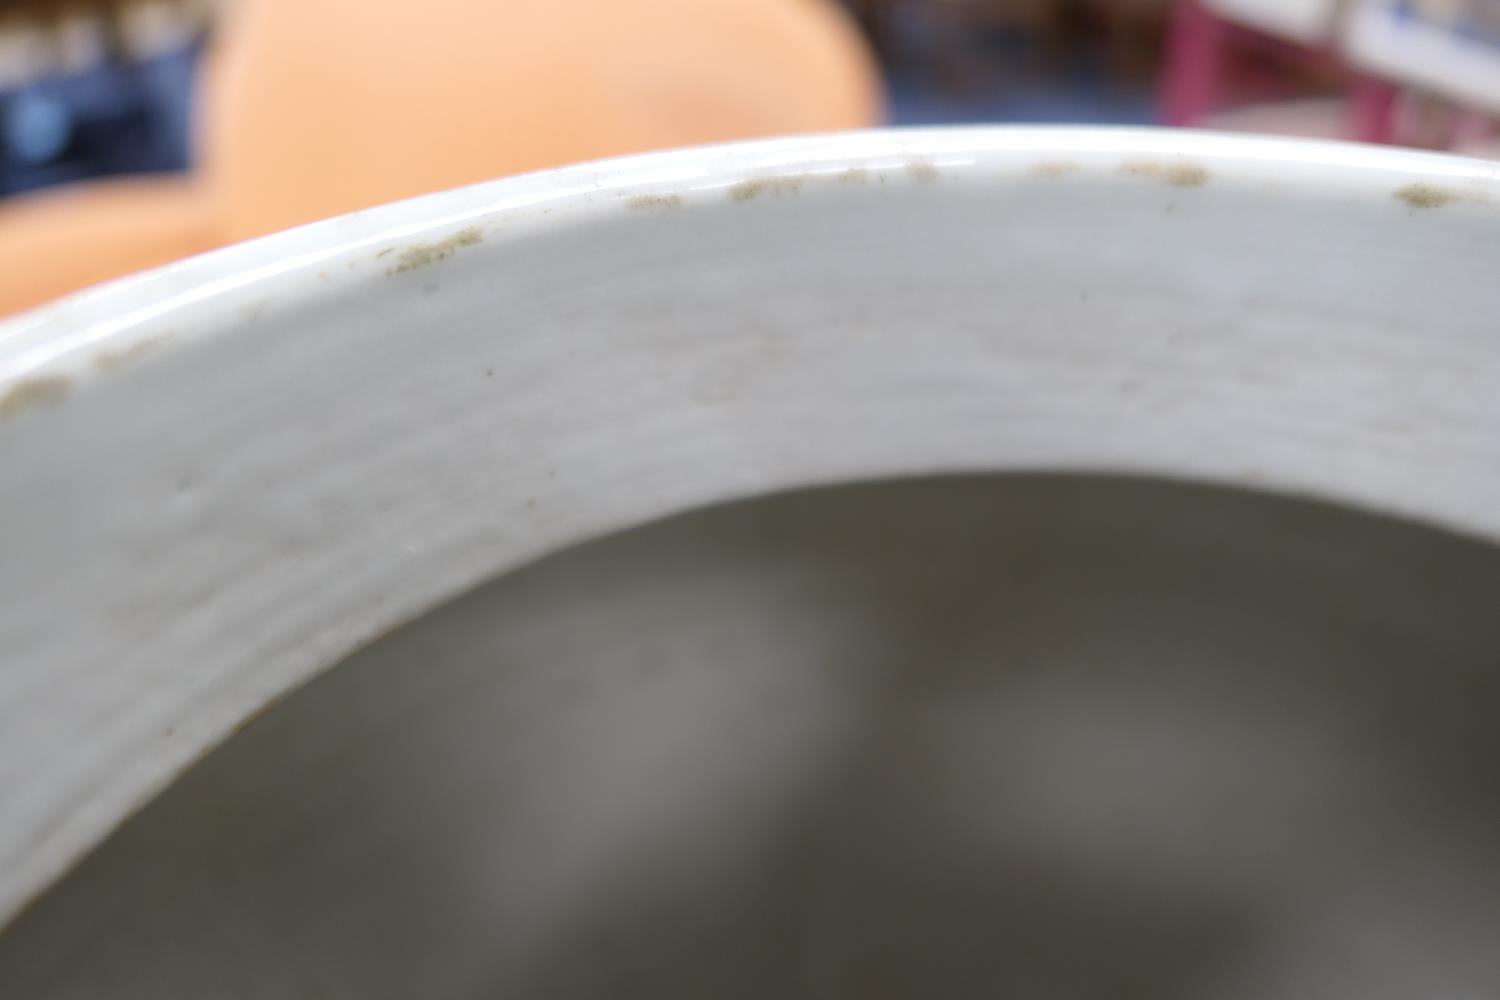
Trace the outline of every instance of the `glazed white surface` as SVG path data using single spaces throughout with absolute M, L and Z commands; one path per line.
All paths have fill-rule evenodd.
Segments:
M 1500 537 L 1500 186 L 1494 164 L 1389 150 L 1172 132 L 992 129 L 827 136 L 661 154 L 522 177 L 361 213 L 209 255 L 84 295 L 0 327 L 0 507 L 6 519 L 0 579 L 0 917 L 14 913 L 158 789 L 277 696 L 385 632 L 485 579 L 587 538 L 709 502 L 817 483 L 964 470 L 1098 470 L 1245 484 L 1402 514 L 1492 540 Z

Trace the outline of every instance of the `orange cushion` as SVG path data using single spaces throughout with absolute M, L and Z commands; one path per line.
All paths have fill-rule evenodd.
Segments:
M 877 78 L 854 29 L 828 0 L 265 0 L 243 0 L 230 44 L 215 67 L 204 152 L 224 199 L 228 237 L 236 239 L 416 194 L 579 160 L 659 148 L 798 131 L 870 125 L 879 116 Z
M 177 179 L 116 180 L 0 203 L 0 255 L 9 269 L 0 282 L 0 314 L 35 304 L 80 287 L 244 238 L 392 200 L 543 167 L 644 150 L 774 134 L 870 125 L 880 115 L 876 74 L 856 31 L 829 0 L 237 0 L 205 70 L 198 169 L 192 184 Z
M 66 187 L 0 203 L 0 259 L 6 263 L 0 282 L 0 315 L 24 309 L 88 285 L 169 262 L 213 247 L 218 241 L 207 202 L 198 189 L 183 178 L 124 178 Z

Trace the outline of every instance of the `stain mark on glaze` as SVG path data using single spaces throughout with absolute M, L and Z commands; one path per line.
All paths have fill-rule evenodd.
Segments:
M 289 697 L 292 691 L 283 691 L 271 695 L 265 703 L 253 708 L 231 727 L 220 743 L 225 743 L 237 737 L 270 713 Z
M 142 340 L 125 348 L 102 351 L 95 356 L 94 363 L 95 369 L 100 372 L 112 372 L 125 368 L 137 362 L 166 344 L 173 338 L 173 334 L 168 333 Z
M 414 245 L 401 251 L 397 265 L 387 273 L 398 274 L 422 268 L 446 259 L 454 254 L 458 249 L 478 244 L 484 239 L 479 227 L 469 227 L 438 242 Z
M 1037 163 L 1031 168 L 1030 173 L 1035 176 L 1051 179 L 1058 179 L 1075 173 L 1079 168 L 1076 163 L 1064 161 L 1049 161 Z
M 906 170 L 909 176 L 914 180 L 920 183 L 932 183 L 939 179 L 939 171 L 932 163 L 925 161 L 913 161 L 907 165 Z
M 20 381 L 0 396 L 0 421 L 7 420 L 30 408 L 55 404 L 65 398 L 71 388 L 70 379 L 60 376 L 41 376 Z
M 1176 187 L 1198 187 L 1207 183 L 1210 178 L 1209 170 L 1199 165 L 1184 162 L 1174 163 L 1164 163 L 1153 161 L 1130 161 L 1121 166 L 1121 171 L 1129 175 L 1161 181 Z
M 802 177 L 780 177 L 744 181 L 729 188 L 730 196 L 736 202 L 750 201 L 763 195 L 778 196 L 784 194 L 793 194 L 800 190 L 806 179 Z
M 852 168 L 836 176 L 836 181 L 841 184 L 850 185 L 862 185 L 867 183 L 869 178 L 869 172 L 864 168 Z
M 1393 192 L 1394 197 L 1414 209 L 1432 209 L 1441 207 L 1454 202 L 1484 202 L 1483 196 L 1423 182 L 1417 182 L 1404 185 Z
M 1396 189 L 1393 196 L 1413 208 L 1422 209 L 1436 208 L 1447 204 L 1459 196 L 1454 192 L 1431 184 L 1419 183 L 1411 183 Z
M 683 204 L 682 196 L 675 194 L 667 195 L 642 195 L 630 198 L 626 203 L 629 208 L 640 210 L 661 210 L 677 208 Z

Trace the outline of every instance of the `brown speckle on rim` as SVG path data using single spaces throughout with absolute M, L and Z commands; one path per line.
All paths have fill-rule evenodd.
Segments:
M 398 274 L 424 267 L 445 259 L 452 255 L 457 249 L 478 244 L 484 239 L 479 227 L 469 227 L 441 241 L 425 244 L 416 244 L 400 252 L 397 265 L 387 273 Z
M 666 195 L 640 195 L 628 199 L 626 203 L 628 207 L 639 210 L 668 209 L 680 207 L 683 202 L 682 196 L 675 194 Z
M 1035 176 L 1052 179 L 1062 178 L 1076 172 L 1079 168 L 1076 163 L 1064 161 L 1048 161 L 1038 163 L 1032 167 L 1030 172 Z
M 909 176 L 914 180 L 920 183 L 930 183 L 939 179 L 939 171 L 932 163 L 925 161 L 913 161 L 907 165 L 906 169 Z
M 1431 209 L 1441 207 L 1455 201 L 1477 201 L 1482 200 L 1477 196 L 1427 183 L 1416 182 L 1404 185 L 1393 192 L 1394 197 L 1415 209 Z
M 804 177 L 780 177 L 773 178 L 747 180 L 735 185 L 729 189 L 731 199 L 737 202 L 744 202 L 765 195 L 795 194 L 803 185 Z
M 127 347 L 115 350 L 102 351 L 94 358 L 94 367 L 101 372 L 115 371 L 132 365 L 165 344 L 172 338 L 172 334 L 163 334 L 151 338 L 145 339 Z
M 0 421 L 8 420 L 29 408 L 54 404 L 66 397 L 71 387 L 70 379 L 60 376 L 41 376 L 19 381 L 0 396 Z
M 1121 166 L 1122 172 L 1134 176 L 1159 180 L 1176 187 L 1198 187 L 1207 183 L 1210 178 L 1208 170 L 1202 166 L 1186 162 L 1164 163 L 1153 161 L 1130 161 Z

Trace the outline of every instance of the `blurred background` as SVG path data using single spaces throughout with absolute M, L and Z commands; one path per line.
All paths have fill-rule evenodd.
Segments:
M 1393 143 L 1500 157 L 1500 0 L 0 0 L 0 314 L 26 308 L 87 285 L 277 229 L 411 195 L 583 159 L 696 143 L 883 124 L 1048 123 L 1162 124 Z

